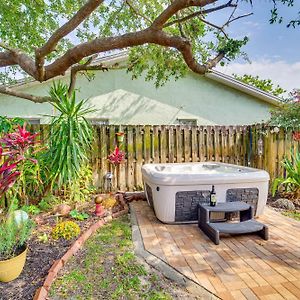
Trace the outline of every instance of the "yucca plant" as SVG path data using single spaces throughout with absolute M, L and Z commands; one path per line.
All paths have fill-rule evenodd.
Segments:
M 68 94 L 68 87 L 64 84 L 60 82 L 51 86 L 50 95 L 53 100 L 52 104 L 59 113 L 57 116 L 52 116 L 52 121 L 50 126 L 49 141 L 49 153 L 51 178 L 51 182 L 57 184 L 58 187 L 69 185 L 78 178 L 82 166 L 85 165 L 89 158 L 89 153 L 91 145 L 93 134 L 92 126 L 86 118 L 86 115 L 96 110 L 87 107 L 86 100 L 82 100 L 76 103 L 76 95 L 74 90 L 70 96 Z
M 299 150 L 295 155 L 291 154 L 291 159 L 290 159 L 286 157 L 282 162 L 282 164 L 286 172 L 286 178 L 277 178 L 275 179 L 273 184 L 272 191 L 273 197 L 279 188 L 283 187 L 285 192 L 286 192 L 290 193 L 293 197 L 298 198 L 300 198 L 300 154 Z

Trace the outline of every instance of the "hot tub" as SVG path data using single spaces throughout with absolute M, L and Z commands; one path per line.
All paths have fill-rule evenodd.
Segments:
M 146 195 L 149 205 L 152 206 L 158 219 L 165 223 L 184 223 L 197 222 L 197 209 L 198 203 L 209 203 L 209 194 L 214 184 L 218 202 L 223 202 L 244 201 L 250 204 L 254 207 L 255 216 L 261 215 L 266 204 L 268 192 L 269 175 L 266 171 L 258 169 L 223 163 L 207 162 L 199 163 L 181 163 L 159 164 L 145 164 L 142 168 L 142 172 Z

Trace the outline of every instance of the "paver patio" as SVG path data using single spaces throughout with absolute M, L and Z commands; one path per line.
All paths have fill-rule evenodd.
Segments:
M 300 299 L 300 222 L 290 219 L 267 207 L 264 216 L 258 219 L 269 226 L 270 238 L 267 242 L 255 235 L 228 237 L 221 237 L 220 245 L 216 245 L 198 229 L 197 224 L 185 225 L 170 225 L 164 224 L 157 220 L 151 208 L 143 201 L 133 202 L 133 204 L 145 249 L 170 265 L 188 277 L 192 279 L 222 299 L 268 299 L 272 300 L 281 299 Z

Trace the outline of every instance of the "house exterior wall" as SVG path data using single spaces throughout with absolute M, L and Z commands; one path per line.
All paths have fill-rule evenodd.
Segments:
M 271 105 L 263 101 L 210 79 L 192 73 L 177 81 L 170 81 L 164 86 L 156 89 L 153 82 L 147 82 L 142 78 L 133 81 L 130 75 L 124 70 L 115 70 L 106 72 L 98 71 L 94 80 L 89 81 L 82 75 L 78 77 L 76 86 L 80 88 L 77 99 L 88 98 L 98 111 L 93 117 L 108 118 L 111 124 L 178 124 L 178 119 L 196 119 L 198 125 L 246 125 L 260 122 L 269 118 L 269 112 Z M 27 117 L 40 117 L 44 123 L 48 119 L 41 115 L 56 113 L 50 104 L 35 104 L 29 101 L 0 94 L 0 115 Z M 39 84 L 34 82 L 19 87 L 20 90 L 39 95 L 46 95 L 52 82 Z M 66 76 L 63 80 L 68 80 Z

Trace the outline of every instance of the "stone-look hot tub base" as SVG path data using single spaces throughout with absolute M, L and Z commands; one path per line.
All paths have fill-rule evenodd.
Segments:
M 210 191 L 185 191 L 181 192 L 177 192 L 175 202 L 175 222 L 198 222 L 198 204 L 209 204 L 210 198 Z M 243 189 L 231 189 L 227 190 L 226 200 L 227 202 L 242 201 L 253 206 L 254 208 L 254 213 L 256 213 L 259 192 L 257 188 L 247 188 Z

